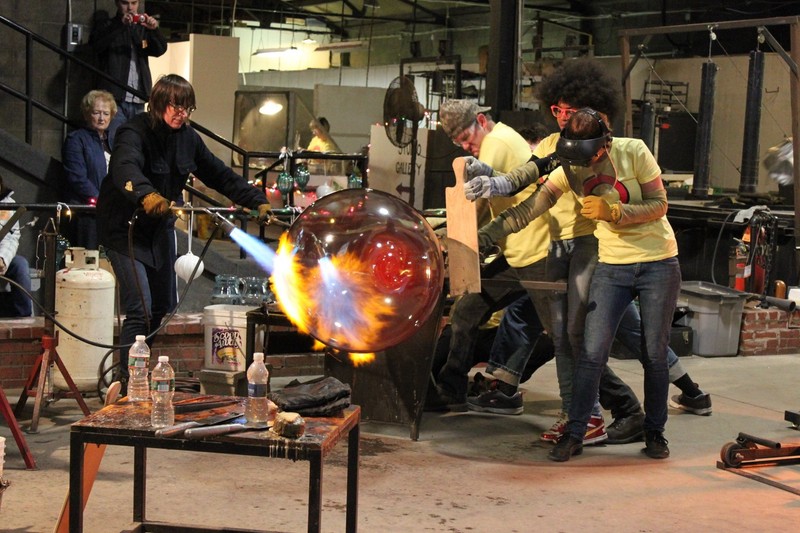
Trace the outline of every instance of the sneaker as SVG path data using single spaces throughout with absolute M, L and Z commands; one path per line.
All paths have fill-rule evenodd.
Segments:
M 547 442 L 556 442 L 560 436 L 564 433 L 564 430 L 568 421 L 568 417 L 567 414 L 562 412 L 555 423 L 547 430 L 540 435 L 540 440 Z
M 588 423 L 586 433 L 583 442 L 584 445 L 600 443 L 608 439 L 608 436 L 605 427 L 603 417 L 592 415 Z
M 498 390 L 490 390 L 478 396 L 471 396 L 467 398 L 467 406 L 470 411 L 494 413 L 496 414 L 519 415 L 523 413 L 523 406 L 522 393 L 518 391 L 510 397 Z
M 492 390 L 496 388 L 498 380 L 496 379 L 487 379 L 487 377 L 478 371 L 474 376 L 470 384 L 468 392 L 468 396 L 479 396 L 484 393 Z
M 645 441 L 646 447 L 641 451 L 649 457 L 655 459 L 661 459 L 668 458 L 670 454 L 668 446 L 668 442 L 664 437 L 662 432 L 650 430 L 645 433 Z
M 548 459 L 558 462 L 566 462 L 574 455 L 580 455 L 583 450 L 583 442 L 580 440 L 568 434 L 562 434 L 558 439 L 555 446 L 550 451 L 548 454 Z
M 622 444 L 642 440 L 644 433 L 643 427 L 644 413 L 640 412 L 632 415 L 616 418 L 613 423 L 606 428 L 608 437 L 607 444 Z
M 671 397 L 669 404 L 671 407 L 683 410 L 694 414 L 707 416 L 712 414 L 712 408 L 710 394 L 706 393 L 702 393 L 696 397 L 690 397 L 682 393 L 682 394 Z

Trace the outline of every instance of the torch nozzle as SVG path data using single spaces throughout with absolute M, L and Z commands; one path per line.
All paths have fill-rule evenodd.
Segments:
M 207 213 L 211 215 L 213 221 L 216 226 L 221 228 L 225 233 L 226 235 L 230 236 L 230 235 L 236 227 L 232 222 L 227 219 L 217 212 L 213 212 L 210 210 L 206 210 Z

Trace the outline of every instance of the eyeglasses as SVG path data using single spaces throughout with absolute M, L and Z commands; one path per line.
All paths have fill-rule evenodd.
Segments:
M 574 113 L 579 110 L 575 108 L 563 108 L 556 105 L 551 105 L 550 109 L 554 117 L 558 118 L 561 116 L 566 119 L 569 119 Z
M 182 114 L 186 112 L 187 116 L 192 114 L 197 109 L 195 106 L 185 107 L 181 105 L 178 105 L 173 102 L 169 102 L 168 106 L 172 107 L 177 114 Z
M 470 143 L 474 136 L 478 125 L 477 121 L 473 121 L 473 123 L 465 129 L 456 137 L 452 139 L 453 143 L 457 146 L 461 147 L 465 144 Z

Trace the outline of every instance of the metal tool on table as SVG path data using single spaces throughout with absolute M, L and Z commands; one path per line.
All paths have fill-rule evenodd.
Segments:
M 239 399 L 232 398 L 230 399 L 212 399 L 201 401 L 197 401 L 182 403 L 179 402 L 174 405 L 176 414 L 182 414 L 208 410 L 216 408 L 228 406 L 240 403 Z
M 272 426 L 273 421 L 254 423 L 248 423 L 243 415 L 233 423 L 187 429 L 184 433 L 185 438 L 195 440 L 213 436 L 217 436 L 224 435 L 246 431 L 255 430 L 267 429 Z
M 204 419 L 186 421 L 156 430 L 155 436 L 165 438 L 179 436 L 189 429 L 215 425 L 235 419 L 242 415 L 242 410 L 224 413 L 208 417 Z

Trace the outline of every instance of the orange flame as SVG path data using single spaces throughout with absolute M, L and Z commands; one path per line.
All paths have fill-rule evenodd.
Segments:
M 278 245 L 271 282 L 278 304 L 286 315 L 301 332 L 312 334 L 316 339 L 329 346 L 347 346 L 361 348 L 355 351 L 369 352 L 387 329 L 392 327 L 393 309 L 392 298 L 374 291 L 370 265 L 349 252 L 309 265 L 301 263 L 289 238 L 284 232 Z
M 354 366 L 359 366 L 371 363 L 375 358 L 375 353 L 350 353 L 349 355 L 350 359 Z

